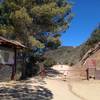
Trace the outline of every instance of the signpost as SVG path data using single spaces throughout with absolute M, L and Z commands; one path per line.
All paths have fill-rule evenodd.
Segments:
M 0 47 L 0 62 L 1 64 L 5 64 L 8 65 L 6 64 L 10 65 L 14 64 L 14 51 L 6 48 L 2 48 L 2 50 Z
M 12 67 L 11 81 L 12 80 L 14 80 L 16 72 L 16 60 L 17 58 L 16 57 L 17 53 L 17 49 L 20 49 L 27 48 L 19 42 L 18 41 L 10 40 L 9 40 L 5 38 L 0 36 L 0 64 L 5 65 L 11 65 Z

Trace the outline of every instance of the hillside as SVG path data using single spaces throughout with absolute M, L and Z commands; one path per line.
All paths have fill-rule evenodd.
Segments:
M 59 63 L 71 65 L 71 66 L 77 64 L 79 62 L 83 62 L 89 57 L 92 55 L 95 55 L 97 51 L 98 52 L 100 53 L 99 48 L 100 50 L 99 46 L 100 40 L 100 26 L 96 28 L 91 34 L 91 35 L 88 40 L 84 43 L 77 47 L 66 46 L 64 47 L 59 47 L 58 49 L 47 52 L 46 53 L 45 55 L 47 56 L 47 60 L 49 58 L 55 61 L 55 63 Z
M 79 61 L 81 57 L 80 56 L 81 46 L 77 47 L 73 47 L 65 46 L 66 47 L 61 47 L 55 50 L 50 50 L 52 51 L 46 52 L 45 56 L 46 54 L 47 58 L 51 58 L 53 60 L 57 63 L 65 64 L 72 65 L 76 64 L 78 61 L 79 63 Z

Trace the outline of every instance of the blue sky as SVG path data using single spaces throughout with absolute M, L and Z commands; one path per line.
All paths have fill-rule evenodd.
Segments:
M 92 32 L 97 26 L 100 21 L 100 0 L 72 0 L 70 1 L 74 2 L 74 6 L 72 10 L 72 11 L 75 15 L 72 21 L 68 30 L 64 33 L 63 34 L 61 38 L 62 46 L 77 46 L 81 44 L 87 40 L 91 34 Z

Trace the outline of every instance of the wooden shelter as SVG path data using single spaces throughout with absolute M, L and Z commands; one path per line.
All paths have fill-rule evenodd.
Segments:
M 6 51 L 6 50 L 9 50 L 8 52 L 8 54 L 10 50 L 13 52 L 14 57 L 13 57 L 13 62 L 10 62 L 10 63 L 8 62 L 8 63 L 2 63 L 0 62 L 0 65 L 11 65 L 12 66 L 12 74 L 11 74 L 11 80 L 14 80 L 15 74 L 16 74 L 16 54 L 17 54 L 17 50 L 25 48 L 25 46 L 20 43 L 20 42 L 17 41 L 14 41 L 14 40 L 10 40 L 0 36 L 0 49 L 3 48 L 2 51 L 4 50 Z M 0 54 L 1 56 L 2 54 Z M 6 50 L 5 50 L 6 49 Z

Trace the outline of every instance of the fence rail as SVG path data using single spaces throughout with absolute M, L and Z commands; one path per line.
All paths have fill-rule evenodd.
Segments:
M 56 74 L 58 71 L 58 75 L 61 76 L 66 76 L 68 78 L 76 78 L 83 79 L 87 79 L 87 74 L 86 70 L 81 69 L 81 70 L 74 69 L 71 69 L 67 70 L 57 70 Z M 47 73 L 51 73 L 55 74 L 55 72 L 52 72 L 55 70 L 47 70 Z

